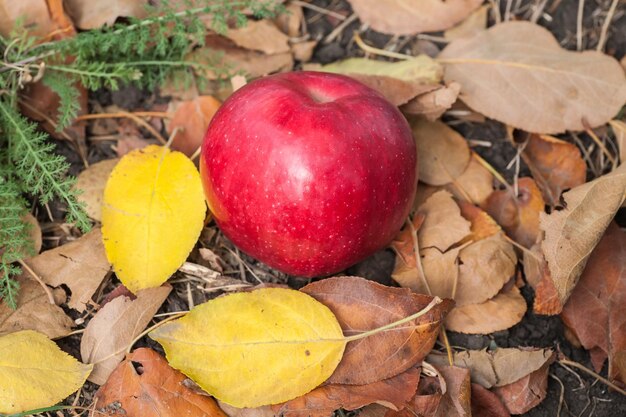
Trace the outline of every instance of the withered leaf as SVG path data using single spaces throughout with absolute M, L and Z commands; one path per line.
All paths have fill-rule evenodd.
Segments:
M 172 149 L 180 151 L 190 157 L 198 150 L 202 143 L 209 124 L 213 116 L 221 105 L 220 101 L 211 96 L 199 96 L 191 100 L 185 101 L 178 101 L 174 100 L 170 101 L 167 111 L 173 113 L 172 119 L 165 125 L 171 136 L 175 129 L 179 129 L 172 143 Z
M 227 417 L 211 397 L 197 393 L 185 385 L 186 376 L 169 366 L 166 360 L 156 352 L 147 348 L 140 348 L 129 354 L 117 367 L 106 382 L 97 392 L 95 397 L 97 410 L 90 415 L 97 416 L 102 413 L 108 416 L 147 417 L 178 417 L 182 416 Z
M 146 4 L 144 0 L 65 0 L 64 3 L 68 13 L 78 28 L 83 29 L 91 29 L 98 28 L 106 24 L 112 25 L 118 17 L 131 17 L 142 18 L 147 15 Z
M 418 208 L 417 213 L 424 216 L 424 221 L 419 230 L 418 235 L 420 248 L 429 248 L 433 247 L 443 252 L 447 250 L 453 245 L 459 242 L 469 235 L 471 230 L 471 223 L 461 215 L 461 210 L 448 191 L 442 190 L 435 193 L 431 196 Z
M 540 227 L 546 233 L 541 248 L 548 263 L 550 278 L 557 292 L 559 305 L 555 312 L 558 313 L 569 297 L 583 270 L 590 254 L 601 238 L 612 219 L 624 200 L 626 189 L 626 164 L 622 164 L 612 172 L 587 183 L 574 188 L 563 195 L 566 205 L 564 209 L 547 214 L 542 213 L 540 219 Z
M 460 91 L 460 84 L 453 82 L 446 85 L 438 86 L 431 90 L 412 97 L 410 101 L 400 108 L 405 113 L 415 115 L 421 115 L 425 117 L 430 121 L 435 121 L 456 102 Z
M 342 359 L 335 371 L 327 381 L 331 384 L 356 384 L 363 385 L 389 378 L 403 372 L 419 363 L 432 348 L 437 337 L 442 320 L 453 305 L 452 300 L 444 300 L 426 314 L 411 322 L 408 326 L 381 333 L 348 343 Z M 388 287 L 357 277 L 334 277 L 308 284 L 301 290 L 324 304 L 335 314 L 345 334 L 350 335 L 374 329 L 401 319 L 417 312 L 429 304 L 433 297 L 413 293 L 408 289 Z M 373 362 L 371 357 L 380 358 Z
M 248 20 L 246 24 L 242 27 L 230 29 L 223 35 L 240 47 L 251 50 L 259 51 L 269 55 L 279 53 L 289 52 L 288 36 L 279 30 L 274 23 L 266 19 L 257 21 L 253 20 Z
M 591 360 L 598 373 L 602 368 L 604 361 L 609 358 L 608 374 L 610 379 L 626 383 L 626 364 L 618 359 L 620 355 L 626 355 L 626 233 L 612 222 L 606 232 L 590 256 L 580 280 L 574 289 L 561 314 L 564 322 L 577 337 L 585 348 L 590 351 Z
M 471 386 L 471 408 L 473 417 L 510 417 L 510 413 L 496 394 L 489 390 L 478 384 L 472 383 Z
M 507 385 L 499 387 L 495 387 L 493 391 L 502 401 L 511 414 L 521 414 L 525 413 L 542 402 L 547 394 L 547 390 L 549 366 L 553 358 L 545 363 L 542 367 L 517 381 Z
M 468 200 L 468 202 L 480 205 L 488 198 L 493 191 L 493 175 L 479 162 L 474 153 L 466 169 L 455 181 L 443 186 L 459 200 Z
M 444 32 L 444 38 L 448 40 L 452 40 L 465 37 L 470 37 L 486 29 L 488 21 L 488 13 L 492 5 L 483 5 L 471 13 L 467 18 L 457 25 L 449 29 Z
M 105 185 L 111 172 L 119 160 L 118 158 L 98 162 L 91 165 L 78 175 L 74 188 L 81 191 L 78 197 L 79 201 L 85 204 L 85 210 L 90 217 L 95 220 L 101 221 L 101 208 Z

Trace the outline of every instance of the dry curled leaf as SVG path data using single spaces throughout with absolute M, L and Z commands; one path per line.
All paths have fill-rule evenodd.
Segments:
M 455 181 L 444 186 L 444 188 L 450 192 L 459 200 L 464 200 L 479 205 L 483 204 L 493 191 L 493 182 L 494 178 L 490 171 L 488 170 L 479 162 L 473 153 L 472 157 L 466 169 L 461 175 L 457 177 Z
M 328 378 L 328 383 L 351 384 L 367 384 L 392 377 L 418 364 L 432 348 L 436 340 L 442 320 L 453 305 L 452 300 L 445 300 L 424 315 L 416 319 L 404 328 L 398 328 L 388 332 L 384 332 L 348 343 L 342 359 L 334 373 Z M 334 277 L 308 284 L 301 290 L 328 307 L 336 316 L 344 332 L 348 336 L 381 327 L 416 313 L 425 307 L 432 301 L 433 297 L 414 293 L 407 289 L 387 287 L 358 277 Z M 370 357 L 378 357 L 379 361 L 371 362 Z
M 568 130 L 583 130 L 586 122 L 592 128 L 606 123 L 618 112 L 626 100 L 626 77 L 623 70 L 614 58 L 596 51 L 575 52 L 563 50 L 558 42 L 548 30 L 530 22 L 512 21 L 499 24 L 470 38 L 461 38 L 450 43 L 438 57 L 445 66 L 445 82 L 458 81 L 462 87 L 460 98 L 473 109 L 489 117 L 525 131 L 540 133 L 558 133 Z
M 437 248 L 442 253 L 471 234 L 471 223 L 461 215 L 461 210 L 448 191 L 443 190 L 435 193 L 424 202 L 419 208 L 417 213 L 424 216 L 424 221 L 418 233 L 418 239 L 420 248 Z M 408 236 L 403 236 L 404 239 L 412 237 L 407 232 Z
M 609 224 L 624 200 L 626 189 L 626 164 L 622 164 L 612 172 L 587 183 L 574 188 L 563 195 L 566 207 L 561 210 L 556 210 L 549 214 L 542 213 L 540 219 L 540 227 L 546 234 L 541 246 L 542 251 L 547 261 L 550 274 L 550 280 L 556 291 L 558 303 L 552 314 L 558 314 L 569 297 L 577 282 L 593 249 L 600 240 Z M 538 302 L 543 300 L 537 296 Z
M 94 368 L 88 380 L 100 385 L 105 383 L 118 364 L 123 358 L 126 351 L 130 344 L 146 327 L 171 291 L 169 284 L 161 287 L 147 289 L 137 292 L 135 300 L 121 295 L 109 302 L 100 310 L 95 315 L 88 324 L 82 337 L 80 346 L 81 356 L 84 362 L 94 364 Z
M 166 124 L 169 134 L 173 134 L 174 130 L 178 129 L 171 146 L 172 149 L 179 151 L 190 157 L 198 150 L 203 140 L 211 119 L 221 105 L 220 101 L 211 96 L 199 96 L 194 99 L 180 102 L 174 100 L 170 101 L 167 111 L 173 113 L 172 119 Z
M 510 417 L 510 414 L 508 410 L 496 394 L 489 390 L 478 384 L 472 383 L 471 388 L 471 408 L 473 417 Z
M 607 357 L 609 358 L 608 377 L 626 384 L 626 364 L 618 359 L 626 353 L 626 234 L 616 223 L 612 223 L 590 256 L 580 280 L 574 289 L 561 315 L 564 322 L 576 336 L 583 346 L 590 351 L 591 359 L 595 369 L 600 372 Z
M 464 173 L 470 161 L 471 155 L 467 142 L 461 135 L 443 123 L 438 121 L 432 122 L 422 118 L 411 118 L 410 122 L 419 152 L 418 151 L 419 180 L 430 185 L 444 185 L 452 182 Z
M 550 136 L 530 134 L 521 156 L 528 166 L 543 195 L 545 201 L 553 207 L 558 205 L 562 192 L 585 183 L 586 179 L 586 165 L 577 146 Z
M 351 6 L 362 22 L 367 24 L 376 31 L 396 35 L 404 35 L 445 30 L 460 22 L 467 17 L 470 13 L 481 5 L 483 0 L 389 0 L 382 2 L 378 0 L 349 0 Z
M 95 220 L 101 221 L 102 215 L 102 203 L 105 186 L 109 176 L 115 166 L 120 160 L 116 158 L 98 162 L 91 165 L 79 174 L 76 182 L 73 188 L 81 191 L 77 199 L 85 205 L 85 210 L 90 217 Z
M 198 393 L 184 384 L 186 377 L 181 373 L 171 368 L 163 357 L 153 350 L 146 348 L 140 348 L 127 355 L 124 361 L 119 364 L 107 381 L 96 393 L 96 409 L 90 416 L 106 415 L 111 416 L 144 417 L 178 417 L 182 416 L 195 417 L 227 417 L 211 397 Z
M 545 399 L 547 392 L 549 366 L 553 359 L 553 358 L 547 362 L 540 368 L 517 381 L 504 386 L 494 388 L 494 393 L 500 398 L 502 402 L 511 414 L 521 414 L 525 413 L 539 404 Z
M 106 257 L 102 240 L 102 234 L 99 228 L 96 228 L 76 240 L 44 252 L 39 255 L 28 260 L 29 264 L 38 275 L 49 285 L 53 287 L 58 287 L 65 285 L 69 288 L 71 295 L 67 306 L 80 312 L 84 311 L 91 300 L 92 296 L 99 287 L 110 270 L 110 265 Z
M 147 15 L 146 0 L 65 0 L 64 3 L 68 13 L 77 27 L 84 30 L 98 28 L 106 24 L 111 26 L 118 17 L 131 17 L 142 18 Z
M 242 27 L 230 29 L 223 35 L 231 40 L 238 46 L 243 48 L 262 52 L 269 55 L 279 53 L 289 52 L 288 36 L 279 30 L 273 22 L 264 19 L 258 21 L 250 20 Z
M 433 89 L 420 94 L 413 98 L 400 109 L 405 113 L 415 115 L 421 115 L 425 117 L 430 121 L 435 121 L 456 102 L 461 88 L 460 84 L 453 82 L 447 85 L 437 86 Z M 397 105 L 398 103 L 393 103 Z

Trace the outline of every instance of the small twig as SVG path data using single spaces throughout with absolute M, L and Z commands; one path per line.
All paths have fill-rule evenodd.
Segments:
M 611 4 L 605 20 L 602 27 L 601 34 L 596 50 L 602 53 L 607 37 L 607 33 L 616 10 L 619 0 L 613 0 Z
M 326 36 L 322 42 L 324 44 L 329 44 L 333 42 L 349 25 L 358 19 L 358 17 L 354 12 L 351 16 L 346 19 L 334 29 Z
M 598 146 L 601 150 L 606 156 L 612 164 L 613 168 L 617 167 L 617 162 L 616 158 L 612 155 L 604 144 L 587 124 L 586 122 L 583 122 L 584 127 L 586 132 Z
M 389 57 L 390 58 L 400 59 L 404 60 L 413 59 L 414 57 L 407 55 L 399 53 L 376 48 L 365 43 L 357 32 L 355 30 L 353 37 L 356 44 L 364 51 L 372 54 Z
M 176 136 L 181 129 L 181 127 L 175 127 L 168 138 L 167 142 L 165 142 L 164 146 L 167 148 L 171 148 L 171 146 Z
M 107 113 L 101 113 L 87 114 L 79 116 L 74 120 L 78 121 L 107 118 L 127 118 L 129 113 L 138 117 L 157 117 L 169 119 L 172 118 L 172 114 L 165 112 L 141 111 L 136 112 L 129 112 Z
M 53 294 L 49 287 L 43 281 L 35 271 L 23 260 L 18 260 L 19 264 L 38 282 L 43 289 L 47 296 L 50 304 L 56 305 L 55 299 Z
M 562 365 L 568 365 L 576 368 L 584 372 L 602 382 L 608 386 L 621 394 L 626 396 L 626 391 L 619 387 L 617 385 L 605 378 L 593 371 L 587 368 L 581 364 L 570 360 L 565 359 L 561 359 L 557 362 Z
M 201 152 L 202 146 L 198 146 L 198 147 L 191 156 L 190 158 L 193 162 L 194 161 L 200 156 Z
M 556 414 L 556 417 L 560 417 L 564 400 L 564 392 L 565 390 L 563 382 L 555 375 L 549 372 L 549 376 L 554 379 L 558 382 L 561 388 L 559 402 Z
M 583 19 L 585 0 L 579 0 L 578 7 L 576 33 L 576 38 L 577 50 L 580 51 L 582 50 L 583 30 Z
M 293 0 L 291 3 L 317 12 L 323 14 L 333 17 L 342 21 L 346 19 L 346 17 L 339 13 L 329 10 L 323 8 L 309 3 L 297 0 Z
M 485 160 L 476 153 L 472 151 L 472 156 L 485 168 L 508 190 L 513 193 L 513 189 L 499 172 Z

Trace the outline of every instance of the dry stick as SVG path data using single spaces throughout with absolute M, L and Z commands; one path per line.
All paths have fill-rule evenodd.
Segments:
M 557 381 L 561 387 L 559 402 L 559 404 L 557 410 L 556 417 L 560 417 L 564 400 L 564 390 L 565 390 L 563 382 L 555 375 L 549 372 L 549 376 Z
M 584 372 L 602 382 L 608 386 L 621 394 L 626 396 L 626 391 L 616 385 L 612 382 L 593 371 L 587 368 L 581 364 L 576 362 L 565 359 L 561 359 L 557 362 L 562 365 L 567 365 L 572 366 Z
M 323 8 L 312 4 L 297 0 L 291 2 L 291 3 L 317 12 L 323 14 L 331 16 L 338 19 L 342 21 L 346 19 L 346 17 L 339 13 L 329 10 Z
M 348 26 L 359 18 L 354 12 L 351 16 L 346 19 L 340 24 L 331 32 L 326 36 L 322 42 L 324 44 L 329 44 L 333 42 L 346 28 Z
M 166 144 L 166 141 L 160 133 L 144 120 L 140 117 L 156 117 L 169 118 L 172 116 L 163 112 L 136 112 L 134 113 L 121 111 L 116 113 L 104 113 L 79 116 L 76 120 L 85 120 L 105 118 L 129 118 L 150 132 L 157 140 L 163 144 Z
M 577 51 L 582 51 L 583 27 L 583 19 L 585 0 L 579 0 L 578 7 L 576 33 Z
M 414 57 L 409 55 L 398 53 L 377 48 L 366 44 L 362 39 L 359 34 L 355 30 L 353 37 L 355 42 L 363 51 L 377 55 L 384 56 L 391 58 L 401 59 L 404 60 L 413 59 Z
M 600 52 L 603 52 L 605 42 L 606 42 L 608 30 L 616 10 L 619 0 L 613 0 L 610 7 L 603 25 L 600 38 L 596 50 Z
M 586 132 L 598 146 L 601 150 L 607 157 L 612 164 L 613 168 L 617 168 L 617 161 L 615 157 L 611 154 L 604 144 L 593 131 L 586 122 L 583 122 L 584 127 Z
M 20 259 L 18 261 L 21 266 L 28 271 L 30 275 L 32 275 L 35 280 L 40 284 L 47 296 L 49 301 L 51 305 L 56 305 L 53 294 L 49 288 L 38 275 L 25 261 Z
M 472 156 L 485 168 L 508 190 L 513 193 L 513 189 L 497 170 L 475 152 L 472 152 Z

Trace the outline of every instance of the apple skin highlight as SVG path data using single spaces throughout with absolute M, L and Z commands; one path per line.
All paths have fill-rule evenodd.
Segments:
M 220 229 L 241 250 L 272 267 L 291 275 L 306 277 L 324 276 L 341 271 L 388 245 L 403 225 L 413 204 L 417 181 L 417 152 L 409 125 L 401 113 L 377 92 L 346 76 L 327 73 L 302 71 L 280 74 L 259 79 L 241 88 L 225 101 L 211 121 L 202 146 L 200 170 L 208 205 Z

